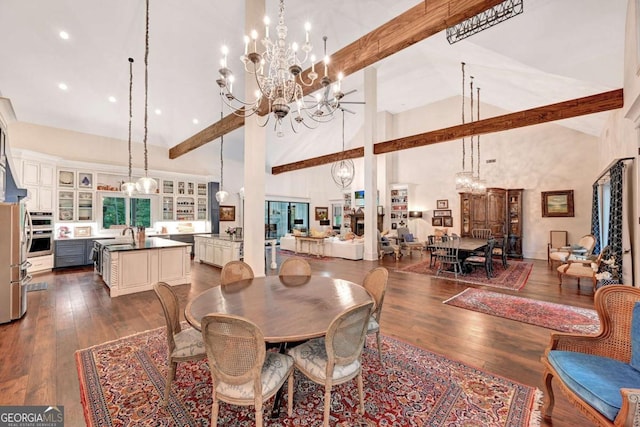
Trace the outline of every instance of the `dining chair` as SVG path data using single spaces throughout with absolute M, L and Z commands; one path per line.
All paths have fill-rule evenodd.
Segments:
M 259 327 L 249 320 L 235 315 L 213 313 L 203 317 L 201 322 L 202 330 L 202 338 L 205 344 L 208 363 L 213 381 L 211 420 L 211 426 L 217 426 L 219 410 L 219 401 L 242 406 L 255 405 L 255 425 L 259 427 L 263 426 L 263 402 L 274 396 L 288 379 L 288 415 L 292 414 L 293 376 L 293 360 L 290 356 L 273 351 L 267 352 L 263 334 Z
M 360 402 L 359 407 L 359 413 L 364 415 L 364 396 L 361 357 L 367 330 L 368 323 L 374 303 L 370 301 L 353 307 L 336 316 L 332 321 L 324 338 L 312 339 L 289 350 L 288 354 L 293 358 L 295 367 L 310 380 L 324 386 L 324 426 L 328 427 L 329 425 L 332 386 L 344 383 L 356 377 Z M 290 384 L 290 390 L 294 387 Z
M 230 261 L 224 265 L 221 271 L 220 280 L 221 286 L 231 283 L 254 278 L 254 273 L 250 265 L 242 261 Z
M 158 282 L 153 285 L 154 291 L 161 303 L 165 317 L 167 328 L 167 333 L 169 370 L 167 374 L 166 381 L 164 399 L 164 406 L 168 404 L 172 381 L 174 379 L 178 363 L 181 362 L 203 359 L 206 357 L 205 347 L 200 332 L 193 328 L 189 328 L 182 329 L 180 322 L 180 311 L 178 298 L 172 288 L 166 283 L 162 282 Z
M 382 266 L 369 271 L 365 277 L 363 282 L 363 286 L 373 298 L 375 303 L 375 307 L 370 317 L 367 328 L 367 334 L 375 333 L 380 363 L 382 364 L 382 362 L 380 328 L 380 317 L 388 280 L 388 270 Z
M 497 258 L 501 259 L 502 264 L 505 269 L 508 267 L 507 257 L 508 251 L 508 239 L 506 235 L 501 238 L 496 238 L 495 241 L 496 241 L 492 252 L 492 258 Z
M 449 272 L 449 273 L 453 272 L 456 279 L 458 274 L 462 274 L 462 265 L 459 256 L 460 237 L 455 234 L 452 234 L 445 240 L 436 245 L 436 264 L 438 268 L 435 275 L 438 276 L 442 273 Z
M 470 266 L 472 270 L 475 267 L 481 267 L 485 269 L 488 280 L 492 277 L 493 273 L 493 260 L 492 256 L 495 243 L 495 239 L 491 238 L 487 240 L 487 244 L 484 248 L 484 252 L 483 255 L 472 255 L 466 258 L 464 261 L 465 270 L 470 270 L 466 268 Z
M 483 239 L 488 239 L 492 236 L 492 232 L 491 229 L 473 229 L 471 230 L 472 238 Z
M 300 276 L 311 276 L 311 268 L 309 264 L 305 259 L 298 257 L 291 257 L 286 259 L 285 259 L 280 268 L 279 272 L 279 276 L 285 276 L 289 275 Z

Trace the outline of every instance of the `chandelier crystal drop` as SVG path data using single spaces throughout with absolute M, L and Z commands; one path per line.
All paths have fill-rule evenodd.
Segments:
M 353 161 L 350 159 L 342 159 L 332 164 L 331 172 L 332 178 L 337 185 L 339 187 L 343 189 L 349 187 L 353 181 L 355 173 L 355 169 Z M 345 138 L 344 135 L 344 109 L 342 109 L 342 152 L 344 153 Z
M 133 66 L 134 58 L 128 58 L 129 66 L 129 73 L 130 77 L 129 82 L 129 112 L 128 135 L 128 181 L 122 183 L 121 188 L 122 193 L 128 196 L 132 196 L 136 191 L 136 183 L 132 179 L 132 152 L 131 139 L 132 117 L 132 99 L 133 77 Z
M 145 48 L 145 55 L 144 59 L 145 71 L 145 98 L 144 121 L 144 136 L 143 140 L 144 150 L 144 164 L 145 176 L 139 179 L 136 183 L 136 189 L 139 193 L 146 194 L 155 194 L 159 184 L 152 178 L 148 177 L 148 151 L 147 146 L 148 124 L 148 67 L 149 45 L 149 0 L 146 0 L 146 25 Z
M 288 43 L 286 39 L 288 31 L 284 18 L 284 0 L 280 0 L 278 22 L 275 28 L 276 39 L 270 37 L 270 18 L 264 17 L 264 36 L 259 40 L 259 34 L 255 29 L 251 31 L 250 36 L 244 35 L 244 53 L 241 57 L 245 72 L 253 76 L 258 87 L 253 100 L 243 100 L 234 95 L 233 88 L 235 77 L 227 62 L 230 51 L 226 46 L 221 47 L 223 56 L 220 62 L 219 77 L 216 81 L 220 89 L 220 95 L 225 104 L 231 108 L 234 114 L 246 117 L 259 113 L 267 118 L 262 121 L 258 120 L 258 124 L 264 128 L 272 117 L 275 122 L 274 128 L 278 136 L 284 136 L 283 121 L 288 115 L 292 131 L 297 132 L 301 125 L 313 129 L 320 123 L 331 120 L 335 111 L 339 109 L 341 100 L 344 94 L 341 90 L 342 73 L 338 74 L 337 82 L 333 82 L 328 74 L 329 57 L 326 52 L 326 44 L 327 36 L 323 37 L 324 43 L 323 75 L 320 80 L 322 87 L 315 97 L 304 95 L 303 88 L 313 86 L 319 75 L 316 71 L 315 56 L 311 53 L 313 49 L 310 39 L 311 24 L 305 23 L 305 42 L 300 46 L 296 42 Z M 310 63 L 310 70 L 303 72 L 303 65 Z

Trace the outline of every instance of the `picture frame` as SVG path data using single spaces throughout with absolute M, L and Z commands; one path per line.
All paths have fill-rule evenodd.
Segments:
M 225 206 L 221 205 L 220 207 L 219 205 L 219 220 L 222 221 L 235 221 L 235 206 Z
M 315 220 L 318 221 L 326 220 L 328 219 L 329 211 L 328 207 L 315 207 Z
M 442 227 L 443 225 L 443 217 L 435 217 L 435 215 L 432 219 L 432 226 L 437 227 Z
M 542 217 L 574 217 L 574 205 L 573 190 L 559 190 L 557 191 L 549 191 L 541 193 Z
M 436 208 L 439 209 L 448 209 L 448 199 L 444 199 L 442 200 L 437 200 L 436 203 Z
M 444 210 L 434 210 L 434 217 L 450 217 L 452 216 L 452 212 L 450 209 L 446 209 Z
M 444 217 L 443 220 L 443 226 L 446 227 L 453 227 L 453 217 Z

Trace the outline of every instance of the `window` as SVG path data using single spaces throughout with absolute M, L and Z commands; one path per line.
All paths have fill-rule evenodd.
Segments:
M 153 210 L 154 200 L 150 197 L 135 197 L 115 196 L 101 195 L 101 208 L 102 216 L 101 225 L 103 229 L 108 229 L 113 227 L 117 228 L 128 225 L 135 226 L 143 226 L 147 228 L 151 227 L 154 219 L 152 214 Z
M 265 201 L 265 238 L 279 238 L 283 236 L 288 232 L 292 232 L 292 230 L 297 229 L 304 232 L 308 232 L 309 216 L 309 203 L 286 202 L 270 201 Z

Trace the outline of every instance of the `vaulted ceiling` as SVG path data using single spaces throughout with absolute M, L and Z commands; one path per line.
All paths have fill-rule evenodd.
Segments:
M 442 32 L 373 65 L 378 69 L 378 110 L 394 114 L 461 94 L 460 61 L 467 62 L 467 71 L 482 88 L 482 101 L 512 112 L 590 95 L 622 87 L 626 0 L 524 0 L 524 13 L 451 46 Z M 144 0 L 38 0 L 22 1 L 0 0 L 0 35 L 3 41 L 3 64 L 0 68 L 0 94 L 11 98 L 19 120 L 121 139 L 127 138 L 128 104 L 128 57 L 134 57 L 134 140 L 142 141 L 143 123 Z M 151 0 L 149 74 L 149 143 L 170 148 L 220 119 L 221 106 L 216 81 L 221 44 L 231 46 L 230 65 L 239 74 L 241 62 L 232 60 L 242 53 L 244 1 L 218 3 L 209 0 Z M 323 35 L 328 35 L 328 52 L 334 52 L 420 2 L 416 0 L 370 0 L 348 1 L 326 0 L 320 4 L 288 0 L 285 11 L 290 40 L 302 40 L 304 21 L 311 21 L 314 50 L 321 56 Z M 279 137 L 268 131 L 268 167 L 338 151 L 341 147 L 340 119 L 313 130 Z M 560 123 L 592 135 L 600 135 L 605 112 L 564 121 Z M 351 140 L 363 123 L 362 107 L 358 104 L 349 106 L 356 114 L 346 116 L 347 149 L 359 143 Z M 225 136 L 225 156 L 243 159 L 242 129 Z M 357 90 L 344 101 L 362 101 L 362 71 L 345 78 L 343 90 Z M 277 0 L 266 0 L 268 16 L 277 17 Z M 67 41 L 58 36 L 62 29 L 70 34 Z M 65 92 L 57 87 L 62 81 L 69 87 Z M 115 103 L 108 101 L 109 95 L 117 98 Z

